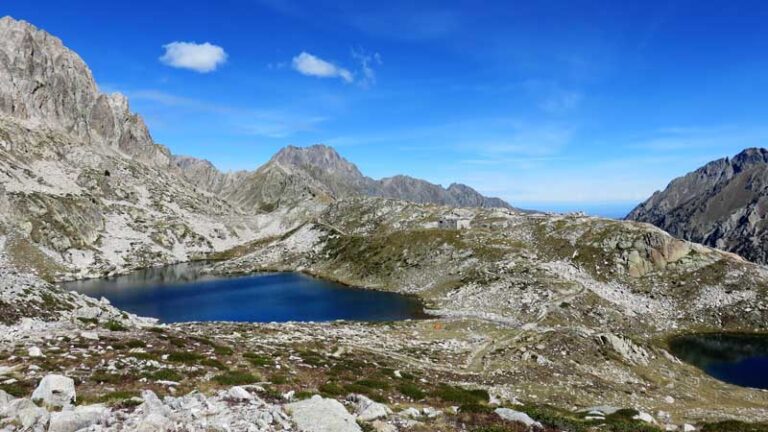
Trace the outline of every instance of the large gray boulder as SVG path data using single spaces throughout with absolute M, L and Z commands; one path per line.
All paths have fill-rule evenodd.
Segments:
M 300 432 L 362 432 L 361 428 L 356 422 L 355 418 L 351 415 L 341 403 L 333 399 L 326 399 L 316 395 L 309 399 L 297 402 L 286 405 L 286 410 L 291 416 L 297 427 Z
M 7 417 L 15 420 L 22 426 L 23 430 L 30 430 L 37 425 L 44 425 L 48 422 L 49 416 L 48 411 L 43 408 L 38 407 L 32 400 L 25 398 L 13 400 L 4 410 L 4 415 Z
M 32 400 L 41 402 L 44 406 L 49 407 L 61 408 L 70 405 L 76 401 L 76 396 L 74 380 L 63 375 L 51 374 L 44 377 L 38 386 L 34 391 L 32 395 Z
M 355 412 L 360 420 L 368 422 L 378 419 L 382 419 L 387 417 L 392 414 L 392 410 L 384 404 L 376 402 L 363 395 L 355 394 L 347 396 L 347 400 L 353 402 L 355 405 Z
M 10 404 L 14 399 L 11 395 L 6 392 L 2 390 L 0 390 L 0 412 Z
M 532 419 L 528 414 L 521 412 L 516 411 L 508 408 L 497 408 L 495 412 L 498 416 L 507 421 L 520 423 L 530 428 L 533 427 L 542 428 L 542 424 Z
M 55 412 L 51 414 L 48 432 L 75 432 L 97 424 L 106 418 L 110 409 L 100 405 L 91 405 L 78 407 L 71 411 L 67 411 Z

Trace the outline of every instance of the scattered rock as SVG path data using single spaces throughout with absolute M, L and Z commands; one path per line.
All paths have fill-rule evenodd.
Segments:
M 396 432 L 399 430 L 394 425 L 390 424 L 384 422 L 379 420 L 376 420 L 371 423 L 371 425 L 376 432 Z
M 638 414 L 632 417 L 635 421 L 636 420 L 651 424 L 656 424 L 656 421 L 652 415 L 648 413 L 644 412 L 639 412 Z
M 228 397 L 234 400 L 250 400 L 254 398 L 252 394 L 243 388 L 238 386 L 234 386 L 227 393 Z
M 36 401 L 40 401 L 44 406 L 61 408 L 70 405 L 76 401 L 76 397 L 74 380 L 62 375 L 51 374 L 44 377 L 32 394 L 32 399 Z
M 344 406 L 339 402 L 333 399 L 326 399 L 316 394 L 312 398 L 286 405 L 286 409 L 289 413 L 296 424 L 299 431 L 304 432 L 362 432 L 361 428 L 356 422 L 354 417 L 348 413 Z
M 5 412 L 7 417 L 12 418 L 19 422 L 23 428 L 31 429 L 35 425 L 39 424 L 43 425 L 47 423 L 50 416 L 47 410 L 36 405 L 29 399 L 23 398 L 21 399 L 16 399 L 10 403 Z
M 81 332 L 80 335 L 81 338 L 89 340 L 99 340 L 99 336 L 98 333 L 94 332 Z
M 392 414 L 392 410 L 385 405 L 374 401 L 364 395 L 352 394 L 347 397 L 347 400 L 355 403 L 355 412 L 360 420 L 369 422 L 378 419 L 382 419 Z
M 108 413 L 109 409 L 103 406 L 96 405 L 78 407 L 71 411 L 67 411 L 55 412 L 51 414 L 48 432 L 75 432 L 99 423 Z
M 418 409 L 411 407 L 399 412 L 399 416 L 406 418 L 416 419 L 422 417 L 421 413 Z

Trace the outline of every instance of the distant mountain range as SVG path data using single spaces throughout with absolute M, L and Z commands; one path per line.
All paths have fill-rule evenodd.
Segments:
M 512 208 L 509 204 L 498 198 L 485 197 L 469 186 L 455 183 L 446 188 L 426 181 L 402 175 L 377 180 L 364 176 L 356 166 L 339 155 L 333 148 L 323 145 L 315 145 L 303 148 L 290 146 L 282 149 L 267 163 L 255 171 L 243 171 L 232 173 L 221 173 L 209 161 L 183 156 L 173 156 L 173 164 L 181 170 L 185 178 L 194 184 L 229 200 L 246 209 L 270 210 L 283 205 L 294 206 L 298 201 L 309 199 L 328 201 L 335 199 L 356 196 L 382 197 L 419 203 L 429 203 L 457 207 Z
M 768 150 L 761 148 L 749 148 L 732 158 L 724 158 L 709 163 L 693 172 L 672 181 L 664 191 L 657 192 L 628 215 L 627 219 L 651 223 L 678 237 L 733 252 L 758 263 L 768 263 L 768 189 Z

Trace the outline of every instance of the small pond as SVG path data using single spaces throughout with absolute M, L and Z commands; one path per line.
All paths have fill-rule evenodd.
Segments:
M 154 317 L 165 323 L 200 321 L 270 322 L 351 320 L 362 321 L 389 321 L 424 318 L 423 304 L 415 298 L 398 294 L 350 287 L 296 273 L 262 273 L 234 276 L 209 275 L 204 272 L 207 263 L 184 263 L 165 267 L 151 268 L 116 277 L 68 282 L 61 286 L 96 298 L 105 297 L 116 307 L 141 316 Z
M 768 389 L 768 335 L 732 334 L 700 334 L 698 335 L 687 335 L 676 337 L 670 340 L 670 348 L 673 354 L 682 360 L 698 367 L 710 375 L 722 381 L 741 386 L 764 389 Z

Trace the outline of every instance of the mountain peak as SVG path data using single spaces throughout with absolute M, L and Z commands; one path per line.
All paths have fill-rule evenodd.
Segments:
M 709 163 L 693 172 L 673 180 L 665 190 L 654 193 L 651 197 L 632 211 L 626 218 L 654 224 L 676 236 L 739 254 L 750 260 L 764 264 L 768 263 L 768 249 L 765 240 L 768 236 L 768 226 L 764 223 L 768 199 L 768 150 L 763 148 L 749 148 L 730 158 L 722 158 Z
M 59 39 L 28 23 L 7 16 L 0 19 L 0 114 L 34 126 L 42 126 L 69 134 L 84 144 L 119 152 L 154 165 L 167 166 L 170 161 L 169 152 L 165 148 L 154 143 L 145 124 L 140 117 L 130 112 L 127 100 L 122 94 L 107 95 L 100 92 L 90 70 L 80 56 L 66 47 Z
M 273 156 L 272 161 L 287 169 L 296 168 L 305 168 L 318 169 L 327 173 L 337 175 L 345 175 L 352 176 L 356 178 L 362 178 L 363 176 L 355 165 L 345 159 L 332 147 L 322 144 L 317 144 L 306 147 L 286 146 Z
M 762 148 L 752 147 L 754 148 L 747 148 L 732 158 L 732 163 L 740 165 L 745 165 L 764 164 L 768 163 L 768 149 Z

